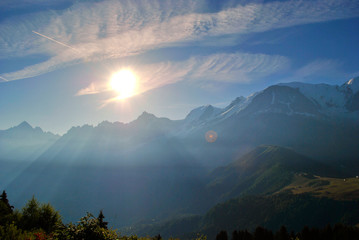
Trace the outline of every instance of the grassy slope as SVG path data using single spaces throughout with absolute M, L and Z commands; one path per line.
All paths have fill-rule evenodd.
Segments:
M 299 174 L 295 176 L 295 177 L 292 183 L 279 191 L 280 192 L 286 191 L 290 191 L 294 194 L 310 193 L 317 197 L 325 197 L 337 200 L 341 200 L 348 201 L 359 199 L 359 179 L 355 178 L 345 178 L 347 179 L 339 178 L 333 178 L 316 176 L 313 178 L 308 178 Z
M 210 181 L 207 186 L 207 190 L 213 194 L 213 198 L 217 198 L 219 202 L 232 198 L 249 194 L 272 194 L 292 183 L 296 173 L 307 173 L 311 175 L 332 176 L 339 176 L 342 174 L 331 167 L 290 150 L 291 149 L 275 146 L 260 146 L 244 156 L 230 164 L 226 166 L 215 169 L 210 176 Z

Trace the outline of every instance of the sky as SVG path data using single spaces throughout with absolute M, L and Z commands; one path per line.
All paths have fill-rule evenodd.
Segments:
M 210 104 L 222 108 L 239 96 L 246 96 L 281 82 L 323 83 L 340 85 L 359 74 L 359 0 L 298 0 L 294 1 L 238 0 L 196 0 L 190 1 L 140 0 L 78 1 L 60 0 L 53 1 L 37 0 L 1 0 L 0 5 L 0 129 L 6 129 L 25 121 L 46 131 L 63 134 L 72 127 L 86 124 L 95 125 L 105 120 L 127 122 L 134 120 L 144 111 L 172 119 L 182 119 L 195 107 Z M 122 69 L 129 69 L 135 74 L 137 81 L 135 96 L 117 101 L 118 93 L 109 87 L 112 75 Z

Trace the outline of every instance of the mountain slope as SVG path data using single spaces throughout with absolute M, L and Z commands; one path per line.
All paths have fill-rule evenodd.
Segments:
M 306 157 L 286 148 L 275 146 L 260 146 L 244 156 L 224 167 L 219 167 L 212 172 L 210 178 L 210 182 L 207 186 L 210 192 L 216 196 L 220 196 L 219 200 L 223 200 L 245 194 L 269 194 L 277 191 L 288 185 L 293 181 L 295 174 L 299 173 L 309 175 L 316 175 L 325 176 L 338 174 L 340 173 L 330 167 Z
M 255 97 L 252 101 L 245 109 L 241 111 L 240 115 L 257 114 L 270 112 L 275 113 L 280 113 L 290 115 L 295 115 L 295 114 L 307 116 L 311 116 L 315 117 L 319 114 L 318 110 L 318 106 L 312 102 L 296 89 L 289 87 L 276 85 L 269 87 Z
M 185 147 L 198 159 L 207 159 L 204 163 L 215 167 L 224 161 L 228 163 L 259 145 L 270 144 L 284 146 L 323 162 L 340 162 L 344 166 L 348 166 L 348 162 L 354 162 L 359 154 L 359 123 L 359 111 L 352 111 L 346 108 L 348 104 L 354 108 L 359 103 L 359 99 L 352 90 L 353 80 L 351 84 L 345 83 L 342 87 L 322 84 L 289 83 L 271 86 L 262 91 L 253 94 L 247 98 L 238 98 L 214 117 L 208 119 L 182 137 Z M 204 136 L 209 129 L 215 131 L 218 136 L 216 142 L 210 145 L 203 142 Z

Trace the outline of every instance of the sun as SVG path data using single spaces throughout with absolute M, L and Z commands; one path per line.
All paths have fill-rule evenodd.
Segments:
M 124 99 L 132 96 L 135 95 L 136 87 L 137 80 L 135 75 L 131 70 L 125 69 L 123 69 L 118 72 L 114 73 L 111 77 L 110 84 L 111 88 L 119 94 L 117 97 L 118 100 Z

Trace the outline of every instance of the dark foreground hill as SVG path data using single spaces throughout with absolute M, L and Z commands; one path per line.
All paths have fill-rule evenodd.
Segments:
M 135 233 L 139 235 L 152 235 L 160 233 L 165 237 L 179 237 L 182 239 L 191 239 L 202 234 L 207 235 L 209 239 L 214 239 L 217 233 L 224 229 L 231 234 L 234 230 L 243 229 L 253 230 L 258 226 L 262 226 L 275 231 L 284 225 L 290 230 L 299 231 L 305 226 L 318 227 L 324 227 L 328 224 L 343 223 L 351 225 L 355 225 L 359 223 L 359 214 L 357 211 L 358 200 L 344 201 L 339 201 L 327 198 L 318 198 L 308 194 L 295 195 L 290 193 L 282 193 L 278 194 L 265 196 L 249 196 L 233 199 L 217 205 L 212 208 L 204 215 L 183 216 L 178 218 L 158 223 L 146 224 L 138 225 L 130 229 L 124 229 L 124 233 Z

